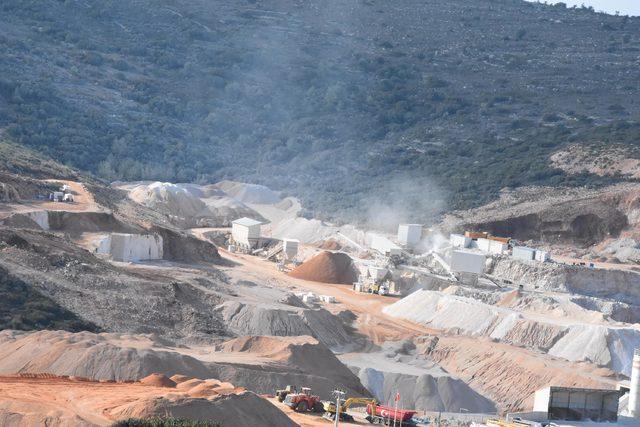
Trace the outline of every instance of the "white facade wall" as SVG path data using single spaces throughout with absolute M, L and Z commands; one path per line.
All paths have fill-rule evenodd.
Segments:
M 541 262 L 545 262 L 549 261 L 550 257 L 549 253 L 546 251 L 540 250 L 536 250 L 535 255 L 535 260 Z
M 535 258 L 535 250 L 531 248 L 520 246 L 515 246 L 512 253 L 513 258 L 523 260 L 534 260 Z
M 499 255 L 503 254 L 507 252 L 508 252 L 508 244 L 500 242 L 501 241 L 490 240 L 489 253 Z
M 486 258 L 485 255 L 461 250 L 453 250 L 451 256 L 450 268 L 452 272 L 457 273 L 455 272 L 467 273 L 482 274 L 484 271 Z
M 246 225 L 234 223 L 232 225 L 232 234 L 233 240 L 237 243 L 249 246 L 252 246 L 253 242 L 254 242 L 260 238 L 261 230 L 261 224 L 250 225 Z
M 282 243 L 283 247 L 283 254 L 284 252 L 286 258 L 288 259 L 292 259 L 297 255 L 299 246 L 299 240 L 295 239 L 283 239 Z
M 482 251 L 486 253 L 490 253 L 491 241 L 491 240 L 483 238 L 478 238 L 476 241 L 476 247 Z
M 421 241 L 422 237 L 422 224 L 401 224 L 398 228 L 398 242 L 402 245 L 413 247 L 417 245 Z
M 453 247 L 460 248 L 469 248 L 471 244 L 472 240 L 472 239 L 463 235 L 459 234 L 451 234 L 450 237 L 450 242 Z
M 640 349 L 635 349 L 632 364 L 632 368 L 630 384 L 630 388 L 628 404 L 628 410 L 631 416 L 636 419 L 640 419 Z
M 132 262 L 147 260 L 162 259 L 163 255 L 163 241 L 161 236 L 157 235 L 144 235 L 134 234 L 112 233 L 110 240 L 110 252 L 113 260 L 117 261 Z
M 535 392 L 533 412 L 542 412 L 547 414 L 549 409 L 549 403 L 551 395 L 551 387 L 546 387 Z
M 370 244 L 371 248 L 383 254 L 388 255 L 400 255 L 402 251 L 400 247 L 387 238 L 381 235 L 375 234 L 370 235 L 371 240 Z

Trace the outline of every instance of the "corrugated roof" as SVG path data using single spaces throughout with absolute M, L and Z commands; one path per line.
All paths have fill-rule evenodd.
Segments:
M 246 217 L 245 217 L 232 221 L 232 224 L 235 224 L 249 227 L 250 226 L 260 225 L 263 223 L 262 222 Z

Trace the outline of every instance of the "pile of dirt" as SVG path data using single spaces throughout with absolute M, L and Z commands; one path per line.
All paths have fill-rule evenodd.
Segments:
M 0 182 L 0 202 L 15 202 L 20 200 L 19 194 L 15 188 L 11 185 Z
M 49 376 L 42 378 L 37 376 L 29 378 L 14 376 L 0 377 L 0 393 L 3 397 L 0 418 L 0 425 L 110 425 L 115 421 L 133 418 L 168 417 L 217 422 L 224 426 L 241 425 L 296 426 L 294 422 L 269 402 L 255 394 L 216 380 L 205 380 L 209 392 L 204 392 L 205 387 L 201 387 L 200 393 L 139 383 L 105 383 L 93 381 L 73 381 L 68 378 Z
M 289 384 L 305 384 L 327 398 L 331 396 L 331 392 L 338 384 L 351 394 L 367 395 L 366 391 L 356 376 L 345 367 L 326 346 L 309 336 L 293 337 L 244 337 L 225 342 L 214 353 L 208 345 L 204 353 L 184 347 L 180 348 L 168 347 L 170 343 L 151 335 L 72 333 L 61 331 L 25 332 L 6 330 L 0 333 L 0 375 L 20 373 L 24 374 L 46 372 L 62 376 L 82 377 L 102 381 L 120 381 L 139 380 L 148 386 L 168 387 L 202 396 L 227 393 L 231 383 L 258 393 L 270 393 Z M 196 378 L 219 378 L 218 383 Z
M 130 192 L 129 197 L 136 202 L 155 210 L 162 212 L 166 214 L 182 218 L 186 220 L 196 218 L 200 216 L 208 216 L 207 207 L 198 197 L 192 194 L 189 190 L 178 184 L 155 182 L 148 185 L 140 185 L 136 187 Z
M 157 226 L 149 228 L 149 232 L 160 235 L 163 240 L 163 258 L 167 260 L 190 263 L 205 262 L 217 263 L 222 260 L 215 245 L 207 241 L 202 240 L 183 232 Z
M 358 275 L 354 267 L 350 256 L 344 253 L 334 253 L 326 251 L 319 254 L 291 271 L 289 275 L 293 277 L 306 280 L 326 283 L 345 284 L 351 284 L 356 281 Z
M 277 193 L 267 187 L 261 185 L 251 184 L 229 181 L 221 181 L 215 185 L 227 194 L 240 202 L 254 204 L 273 204 L 278 203 L 281 199 Z
M 174 388 L 176 387 L 176 383 L 165 375 L 158 373 L 153 373 L 141 379 L 140 382 L 142 384 L 155 387 L 165 387 Z
M 48 221 L 49 229 L 55 231 L 63 231 L 72 234 L 77 234 L 83 232 L 106 232 L 129 233 L 140 233 L 142 229 L 138 227 L 123 223 L 111 213 L 105 212 L 77 212 L 55 211 L 48 211 Z
M 330 238 L 324 241 L 318 245 L 319 248 L 324 250 L 335 251 L 340 250 L 342 249 L 342 245 L 338 242 L 335 240 Z
M 337 386 L 347 391 L 349 395 L 370 396 L 368 390 L 361 384 L 356 375 L 343 365 L 329 349 L 317 340 L 309 336 L 285 337 L 259 336 L 249 336 L 237 338 L 226 342 L 220 348 L 229 355 L 238 354 L 238 360 L 245 360 L 248 356 L 262 360 L 269 360 L 270 365 L 275 363 L 286 368 L 286 373 L 272 379 L 274 385 L 281 386 L 288 384 L 306 384 L 313 387 L 314 392 L 327 399 L 331 394 L 332 390 Z M 274 392 L 265 387 L 255 391 Z M 239 378 L 233 382 L 239 384 Z M 293 379 L 297 377 L 298 383 Z M 320 374 L 325 377 L 321 379 Z
M 222 319 L 228 330 L 234 336 L 264 335 L 269 336 L 296 336 L 309 335 L 316 338 L 325 345 L 331 348 L 342 347 L 353 341 L 338 318 L 325 309 L 302 309 L 291 307 L 271 307 L 264 304 L 249 304 L 238 301 L 227 301 L 217 307 L 216 311 L 222 315 Z
M 640 330 L 634 325 L 618 325 L 583 323 L 575 318 L 581 313 L 567 312 L 572 323 L 568 325 L 563 317 L 557 322 L 549 315 L 543 322 L 538 315 L 529 316 L 526 310 L 519 311 L 487 304 L 473 298 L 451 295 L 445 292 L 419 290 L 385 308 L 383 312 L 391 316 L 405 319 L 437 329 L 470 335 L 484 335 L 496 340 L 514 345 L 547 352 L 551 355 L 571 361 L 590 362 L 630 376 L 633 349 L 640 346 Z M 575 305 L 574 310 L 583 311 L 581 307 Z M 568 310 L 573 307 L 561 307 Z

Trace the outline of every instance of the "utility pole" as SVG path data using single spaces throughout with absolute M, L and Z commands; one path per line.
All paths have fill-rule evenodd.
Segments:
M 341 399 L 345 396 L 346 392 L 337 389 L 333 391 L 333 394 L 336 398 L 336 410 L 335 414 L 334 427 L 338 427 L 339 425 L 340 413 L 340 409 Z

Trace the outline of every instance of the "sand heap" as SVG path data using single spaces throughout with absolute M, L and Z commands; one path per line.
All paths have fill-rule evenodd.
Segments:
M 149 183 L 123 184 L 119 187 L 129 191 L 129 197 L 136 202 L 168 216 L 173 224 L 183 227 L 201 227 L 230 226 L 232 220 L 245 216 L 260 220 L 264 219 L 260 215 L 241 201 L 226 193 L 221 189 L 213 185 L 201 186 L 194 184 L 178 184 L 155 182 Z
M 242 425 L 296 426 L 289 418 L 269 402 L 255 394 L 214 379 L 202 380 L 195 386 L 181 388 L 161 386 L 141 382 L 127 383 L 83 381 L 49 375 L 33 375 L 29 376 L 0 376 L 0 395 L 4 396 L 0 410 L 0 425 L 40 426 L 45 425 L 64 425 L 107 426 L 116 421 L 131 418 L 142 418 L 158 416 L 213 421 L 225 426 Z M 150 377 L 151 382 L 161 379 L 164 384 L 171 379 L 158 375 Z
M 273 204 L 278 203 L 281 199 L 277 193 L 267 187 L 260 185 L 243 183 L 231 181 L 222 181 L 214 185 L 222 190 L 227 194 L 240 202 L 254 204 Z
M 227 342 L 214 352 L 207 346 L 205 360 L 194 358 L 201 351 L 200 346 L 195 349 L 167 347 L 170 343 L 150 335 L 141 335 L 54 331 L 25 332 L 6 330 L 0 332 L 0 375 L 19 373 L 35 373 L 46 372 L 58 375 L 104 381 L 124 381 L 137 380 L 148 386 L 182 390 L 189 390 L 209 381 L 209 385 L 205 385 L 192 391 L 202 396 L 211 395 L 210 380 L 202 380 L 193 378 L 217 378 L 226 382 L 224 387 L 230 387 L 229 382 L 257 393 L 269 393 L 288 384 L 305 384 L 327 398 L 338 384 L 352 394 L 367 394 L 358 378 L 347 369 L 324 344 L 309 336 L 283 337 L 267 336 L 238 338 Z M 322 319 L 312 318 L 309 322 L 324 328 Z M 224 386 L 217 384 L 217 389 Z
M 306 280 L 326 283 L 351 284 L 357 280 L 357 273 L 353 265 L 351 258 L 346 253 L 334 253 L 325 251 L 299 266 L 289 273 L 290 276 Z
M 155 182 L 148 185 L 140 185 L 132 190 L 129 197 L 133 200 L 150 208 L 158 211 L 185 218 L 193 218 L 199 216 L 206 216 L 206 205 L 199 198 L 182 186 L 170 183 Z
M 346 391 L 351 396 L 369 396 L 370 394 L 358 379 L 356 375 L 338 360 L 334 354 L 325 346 L 310 336 L 284 337 L 262 336 L 248 336 L 238 338 L 225 342 L 222 346 L 223 352 L 236 361 L 252 359 L 271 365 L 278 364 L 283 371 L 272 379 L 279 386 L 284 386 L 288 384 L 305 384 L 312 387 L 315 394 L 328 398 L 337 385 Z M 258 392 L 273 393 L 272 389 L 257 387 L 254 391 Z M 238 384 L 242 384 L 239 371 L 234 382 Z M 320 372 L 325 378 L 318 376 Z

